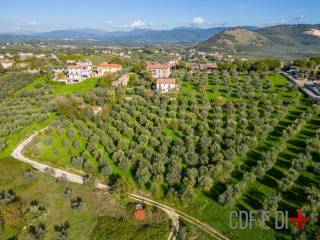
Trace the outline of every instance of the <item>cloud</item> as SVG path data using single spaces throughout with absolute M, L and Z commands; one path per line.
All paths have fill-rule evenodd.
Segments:
M 145 22 L 144 22 L 141 20 L 137 20 L 135 21 L 131 24 L 132 29 L 133 28 L 141 28 L 145 26 Z
M 113 21 L 109 20 L 108 20 L 104 22 L 106 23 L 104 24 L 108 25 L 112 25 Z
M 199 17 L 194 17 L 192 20 L 192 25 L 201 25 L 205 24 L 205 20 L 203 18 Z
M 38 22 L 36 21 L 29 21 L 27 22 L 22 22 L 24 23 L 20 22 L 18 22 L 15 24 L 19 27 L 30 27 L 38 25 Z

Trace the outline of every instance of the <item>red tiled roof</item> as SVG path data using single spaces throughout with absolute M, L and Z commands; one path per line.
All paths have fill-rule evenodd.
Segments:
M 161 79 L 162 78 L 156 80 L 157 85 L 158 84 L 176 84 L 176 80 L 173 78 L 168 78 L 164 79 L 164 78 Z
M 145 218 L 145 211 L 143 209 L 139 209 L 137 210 L 136 210 L 135 214 L 135 218 L 140 221 L 144 220 Z
M 92 110 L 93 112 L 97 112 L 103 109 L 99 106 L 90 106 L 82 105 L 78 107 L 80 108 L 78 109 L 85 110 L 83 109 L 88 109 L 88 108 Z
M 97 112 L 95 111 L 100 111 L 101 109 L 101 107 L 97 106 L 91 106 L 91 108 L 90 106 L 91 110 Z
M 99 65 L 98 66 L 98 67 L 103 68 L 120 68 L 123 66 L 119 64 L 102 63 Z

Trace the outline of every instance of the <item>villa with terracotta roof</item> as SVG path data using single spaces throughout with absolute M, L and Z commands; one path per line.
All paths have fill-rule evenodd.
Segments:
M 176 79 L 172 78 L 160 78 L 156 80 L 156 87 L 157 91 L 164 92 L 168 92 L 176 89 L 177 85 L 176 84 Z
M 102 64 L 98 65 L 97 70 L 98 68 L 98 75 L 101 76 L 102 76 L 107 73 L 114 73 L 119 71 L 122 70 L 122 65 L 118 64 L 104 63 L 100 63 Z
M 150 72 L 154 78 L 168 78 L 170 76 L 171 72 L 171 68 L 169 64 L 152 63 L 148 63 L 146 67 L 146 70 Z

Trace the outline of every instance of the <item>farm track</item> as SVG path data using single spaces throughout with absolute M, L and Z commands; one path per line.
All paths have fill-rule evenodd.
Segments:
M 132 193 L 128 193 L 129 198 L 133 200 L 142 202 L 148 205 L 156 207 L 166 212 L 172 221 L 172 229 L 169 235 L 168 240 L 175 240 L 179 229 L 179 219 L 182 219 L 197 227 L 205 232 L 211 236 L 215 239 L 220 240 L 230 240 L 226 236 L 222 235 L 218 230 L 210 226 L 210 225 L 199 220 L 167 205 L 160 203 L 148 198 Z M 35 169 L 41 172 L 51 172 L 53 177 L 59 178 L 62 177 L 66 179 L 67 181 L 79 184 L 84 184 L 83 180 L 83 176 L 72 173 L 58 168 L 54 168 L 46 164 L 40 163 L 24 156 L 22 153 L 24 149 L 38 134 L 46 129 L 46 128 L 33 134 L 26 139 L 17 146 L 12 153 L 11 156 L 20 161 L 30 165 Z M 108 190 L 110 187 L 100 182 L 95 182 L 95 188 L 103 190 Z M 52 171 L 48 171 L 49 168 Z

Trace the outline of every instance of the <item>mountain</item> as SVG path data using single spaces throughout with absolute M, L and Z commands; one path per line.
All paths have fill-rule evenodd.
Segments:
M 196 46 L 203 50 L 216 50 L 231 53 L 238 53 L 236 52 L 247 50 L 251 48 L 260 47 L 268 43 L 268 39 L 261 35 L 255 32 L 242 28 L 232 28 L 234 29 L 227 30 L 216 35 L 201 43 Z
M 313 25 L 309 24 L 300 24 L 296 25 L 279 25 L 250 30 L 238 28 L 224 30 L 225 31 L 213 36 L 207 40 L 196 45 L 196 48 L 207 51 L 218 50 L 226 53 L 258 57 L 281 57 L 288 58 L 306 56 L 315 55 L 320 53 L 320 25 L 318 24 Z
M 280 25 L 262 28 L 257 30 L 256 32 L 266 37 L 276 44 L 291 46 L 294 45 L 298 45 L 302 44 L 307 45 L 320 44 L 320 40 L 319 36 L 315 36 L 311 34 L 306 33 L 313 29 L 320 29 L 320 25 L 318 24 L 314 25 L 306 24 L 299 24 L 297 25 Z
M 109 32 L 96 29 L 66 29 L 40 33 L 22 34 L 0 34 L 0 43 L 14 43 L 44 41 L 67 42 L 84 46 L 92 44 L 96 45 L 131 46 L 142 46 L 156 44 L 178 44 L 185 43 L 191 45 L 196 44 L 195 47 L 202 50 L 217 50 L 228 53 L 246 56 L 263 57 L 283 57 L 288 58 L 315 55 L 320 53 L 320 24 L 299 24 L 297 25 L 279 25 L 259 28 L 254 26 L 234 27 L 216 27 L 210 28 L 182 27 L 166 30 L 142 29 L 137 29 L 130 31 L 119 31 Z
M 176 28 L 168 30 L 154 30 L 146 32 L 143 34 L 136 37 L 135 40 L 136 41 L 151 43 L 177 43 L 182 42 L 189 43 L 193 43 L 197 42 L 202 41 L 216 34 L 225 30 L 226 28 L 222 27 L 203 29 L 197 28 L 179 27 L 181 28 Z
M 14 42 L 21 39 L 25 39 L 27 41 L 41 41 L 52 40 L 56 41 L 67 40 L 84 41 L 93 40 L 110 44 L 144 44 L 167 43 L 196 43 L 207 39 L 221 32 L 225 31 L 229 27 L 218 27 L 203 29 L 205 28 L 185 27 L 176 28 L 167 30 L 141 29 L 137 29 L 130 31 L 118 31 L 110 32 L 94 29 L 69 29 L 38 33 L 26 34 L 21 35 L 17 34 L 0 34 L 0 42 Z M 250 29 L 256 29 L 256 27 L 244 27 Z
M 112 32 L 98 31 L 90 29 L 76 29 L 60 30 L 42 33 L 34 34 L 33 33 L 33 37 L 37 37 L 58 40 L 70 39 L 79 40 L 83 40 L 94 39 L 98 41 L 110 41 L 114 42 L 119 41 L 119 42 L 162 43 L 192 42 L 191 43 L 202 41 L 216 34 L 225 30 L 226 28 L 222 27 L 203 29 L 197 28 L 183 27 L 166 30 L 138 29 L 130 31 L 120 31 Z

